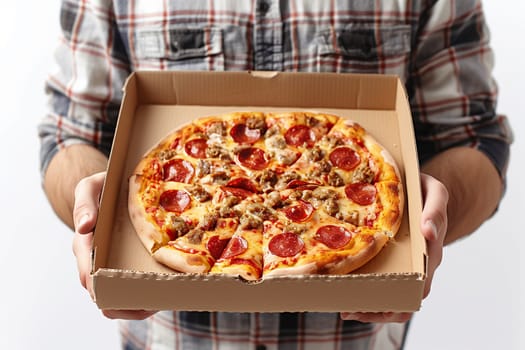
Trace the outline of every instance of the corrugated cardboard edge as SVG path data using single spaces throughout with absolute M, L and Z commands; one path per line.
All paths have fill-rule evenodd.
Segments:
M 106 291 L 104 301 L 97 301 L 99 308 L 126 309 L 134 309 L 139 303 L 144 309 L 157 310 L 167 309 L 164 300 L 170 296 L 184 306 L 184 310 L 201 311 L 260 312 L 281 312 L 284 304 L 287 312 L 313 311 L 308 306 L 312 307 L 318 312 L 335 312 L 359 310 L 364 312 L 381 310 L 395 312 L 415 311 L 419 309 L 421 296 L 418 291 L 421 280 L 419 275 L 414 273 L 382 275 L 375 274 L 336 276 L 319 276 L 321 275 L 283 277 L 268 279 L 259 284 L 255 288 L 236 277 L 216 275 L 143 273 L 132 271 L 102 269 L 97 272 L 98 284 Z M 300 279 L 304 289 L 323 289 L 323 294 L 312 295 L 308 293 L 290 293 L 291 287 Z M 143 300 L 140 295 L 128 293 L 133 288 L 139 289 L 152 284 L 154 280 L 156 288 L 148 290 L 148 300 Z M 373 302 L 365 302 L 355 296 L 364 292 L 368 294 Z M 236 301 L 221 309 L 223 298 Z M 405 304 L 400 304 L 398 297 L 399 293 L 405 293 Z M 220 290 L 210 290 L 211 283 L 220 283 Z M 345 305 L 346 310 L 334 310 L 334 305 Z M 170 287 L 173 281 L 177 282 L 177 288 Z M 105 282 L 112 288 L 104 288 Z M 413 295 L 406 295 L 408 289 Z M 345 288 L 345 293 L 341 293 L 341 288 Z M 123 293 L 127 293 L 127 297 L 122 298 Z M 190 294 L 192 298 L 182 298 Z M 349 288 L 348 280 L 353 282 Z M 407 288 L 407 284 L 411 284 L 412 288 Z M 276 304 L 282 305 L 276 308 Z

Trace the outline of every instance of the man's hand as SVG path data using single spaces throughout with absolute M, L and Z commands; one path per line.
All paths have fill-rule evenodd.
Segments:
M 434 274 L 442 259 L 442 252 L 448 224 L 447 215 L 447 208 L 449 195 L 445 186 L 439 181 L 429 175 L 421 174 L 421 180 L 422 192 L 424 201 L 421 224 L 421 232 L 427 242 L 428 258 L 428 274 L 425 282 L 424 297 L 429 294 Z M 368 313 L 356 312 L 352 313 L 342 312 L 340 317 L 345 320 L 356 320 L 362 322 L 406 322 L 412 317 L 412 313 Z
M 75 197 L 73 213 L 73 217 L 75 232 L 73 242 L 73 251 L 77 261 L 77 266 L 81 283 L 84 288 L 88 291 L 94 301 L 94 294 L 91 273 L 91 252 L 93 241 L 93 233 L 95 226 L 99 204 L 99 199 L 105 176 L 105 172 L 101 172 L 90 176 L 81 180 L 75 188 Z M 130 319 L 141 320 L 153 315 L 156 311 L 132 310 L 101 310 L 106 317 L 113 319 Z
M 421 174 L 421 184 L 424 203 L 422 215 L 421 231 L 427 243 L 428 264 L 426 280 L 424 292 L 424 297 L 428 296 L 430 292 L 432 280 L 435 272 L 442 260 L 442 256 L 443 248 L 448 226 L 448 220 L 447 211 L 449 195 L 446 187 L 440 182 L 429 175 Z

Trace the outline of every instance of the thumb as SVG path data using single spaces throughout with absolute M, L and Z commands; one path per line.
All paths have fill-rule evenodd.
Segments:
M 77 233 L 84 234 L 92 232 L 95 227 L 99 205 L 99 200 L 105 177 L 105 172 L 101 172 L 82 179 L 77 185 L 75 189 L 75 197 L 73 213 L 74 226 Z

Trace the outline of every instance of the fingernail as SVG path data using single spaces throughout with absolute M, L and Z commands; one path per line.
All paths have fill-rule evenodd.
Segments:
M 433 235 L 434 240 L 437 240 L 438 238 L 438 233 L 437 228 L 433 221 L 431 220 L 427 220 L 426 223 L 426 225 L 430 227 Z
M 77 229 L 84 226 L 88 223 L 90 218 L 89 215 L 90 214 L 83 214 L 85 215 L 81 216 L 79 220 L 78 219 Z

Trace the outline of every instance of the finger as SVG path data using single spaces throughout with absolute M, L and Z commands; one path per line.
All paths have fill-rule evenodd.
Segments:
M 427 274 L 426 278 L 424 291 L 423 298 L 425 298 L 430 294 L 431 287 L 435 272 L 441 263 L 442 261 L 443 249 L 443 245 L 442 241 L 436 240 L 427 240 L 427 249 L 428 259 Z
M 406 322 L 411 319 L 413 314 L 408 312 L 385 312 L 381 313 L 367 312 L 342 312 L 340 315 L 341 319 L 346 320 L 353 320 L 365 323 L 389 323 L 393 322 L 398 323 L 402 323 Z
M 82 179 L 77 185 L 75 189 L 75 199 L 73 213 L 75 228 L 76 232 L 83 234 L 93 231 L 96 222 L 97 212 L 99 205 L 99 199 L 105 177 L 105 172 L 101 172 Z
M 423 235 L 428 240 L 443 240 L 447 229 L 447 220 L 448 191 L 444 185 L 434 178 L 425 174 L 421 174 L 421 180 L 424 203 L 421 221 Z
M 155 314 L 158 311 L 142 310 L 102 310 L 103 315 L 108 318 L 111 319 L 136 320 L 143 320 Z
M 447 189 L 441 182 L 430 176 L 422 174 L 421 178 L 424 202 L 421 225 L 421 231 L 427 242 L 428 265 L 427 270 L 427 277 L 425 283 L 424 293 L 423 298 L 427 297 L 430 292 L 435 271 L 441 263 L 442 257 L 443 244 L 447 229 L 448 220 L 447 215 L 448 193 Z
M 74 233 L 73 244 L 73 252 L 76 258 L 77 263 L 77 267 L 80 281 L 82 285 L 89 293 L 93 301 L 94 299 L 94 294 L 91 274 L 91 255 L 93 239 L 93 233 L 85 234 Z
M 75 233 L 73 241 L 73 252 L 77 261 L 77 267 L 79 274 L 79 278 L 82 285 L 88 292 L 92 300 L 95 300 L 92 280 L 91 271 L 91 255 L 93 239 L 93 233 L 83 234 Z M 156 311 L 136 310 L 102 310 L 103 314 L 107 317 L 111 319 L 143 320 L 156 313 Z

